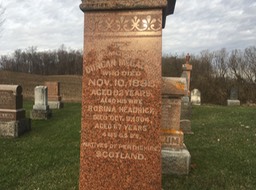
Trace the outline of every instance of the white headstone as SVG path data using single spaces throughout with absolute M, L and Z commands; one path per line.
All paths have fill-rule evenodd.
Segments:
M 197 89 L 193 89 L 191 92 L 191 101 L 192 105 L 201 105 L 201 92 Z
M 33 109 L 36 110 L 47 110 L 49 109 L 48 102 L 48 90 L 46 86 L 36 86 L 34 90 L 35 96 L 35 102 L 33 106 Z

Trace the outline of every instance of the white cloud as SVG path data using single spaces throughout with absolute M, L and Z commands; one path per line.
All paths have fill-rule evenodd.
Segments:
M 206 49 L 213 50 L 220 49 L 224 47 L 230 50 L 233 49 L 242 49 L 251 45 L 256 45 L 256 36 L 254 35 L 256 31 L 256 21 L 255 17 L 256 7 L 253 0 L 233 0 L 235 1 L 222 0 L 206 1 L 192 0 L 186 1 L 177 1 L 174 15 L 169 16 L 167 20 L 167 27 L 163 33 L 163 49 L 164 53 L 179 53 L 184 52 L 197 53 L 202 50 Z
M 235 0 L 231 1 L 225 0 L 213 0 L 209 1 L 193 0 L 177 0 L 174 14 L 167 17 L 167 21 L 166 26 L 163 32 L 163 53 L 194 53 L 198 53 L 204 49 L 215 50 L 225 47 L 228 49 L 242 49 L 252 45 L 256 45 L 256 18 L 255 20 L 256 5 L 255 0 Z M 36 46 L 40 50 L 57 49 L 62 44 L 73 49 L 82 49 L 83 45 L 83 13 L 79 8 L 80 0 L 75 1 L 67 0 L 26 0 L 22 1 L 18 0 L 9 0 L 1 2 L 6 7 L 5 18 L 6 20 L 0 40 L 0 54 L 10 53 L 17 49 L 25 49 L 31 46 Z

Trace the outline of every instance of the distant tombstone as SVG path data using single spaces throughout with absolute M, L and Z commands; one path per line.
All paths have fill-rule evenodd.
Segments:
M 161 190 L 161 141 L 160 137 L 161 95 L 161 59 L 162 29 L 166 14 L 172 13 L 176 0 L 170 1 L 166 10 L 167 0 L 148 0 L 144 1 L 132 0 L 113 0 L 103 1 L 83 0 L 80 8 L 85 12 L 84 17 L 85 24 L 84 31 L 84 49 L 82 111 L 82 122 L 80 156 L 80 170 L 79 189 L 84 190 Z
M 238 100 L 238 88 L 234 87 L 232 87 L 230 91 L 230 100 Z
M 48 90 L 48 104 L 50 109 L 58 109 L 63 108 L 63 102 L 61 101 L 60 90 L 60 82 L 52 81 L 54 82 L 49 81 L 47 82 L 45 82 L 45 86 L 47 86 Z
M 34 96 L 35 102 L 34 100 L 33 110 L 32 110 L 30 115 L 31 117 L 31 119 L 49 119 L 51 116 L 51 110 L 49 109 L 48 100 L 48 90 L 46 86 L 36 86 L 34 90 Z
M 193 89 L 191 92 L 191 104 L 194 105 L 201 105 L 201 92 L 197 89 Z
M 190 56 L 188 53 L 186 56 L 186 60 L 185 64 L 182 65 L 182 72 L 181 76 L 182 78 L 186 78 L 187 82 L 187 88 L 188 88 L 187 92 L 187 96 L 190 96 L 190 83 L 191 77 L 192 65 L 188 62 L 190 62 Z
M 23 104 L 22 87 L 18 85 L 0 85 L 0 136 L 5 137 L 17 137 L 24 133 L 25 132 L 30 130 L 31 128 L 30 124 L 30 120 L 25 118 L 25 111 L 23 108 Z
M 183 96 L 181 99 L 181 111 L 180 124 L 180 128 L 184 133 L 185 134 L 193 134 L 192 130 L 191 129 L 191 102 L 189 96 Z
M 162 96 L 162 108 L 161 125 L 162 157 L 162 173 L 167 174 L 188 174 L 190 166 L 190 159 L 191 157 L 183 142 L 184 133 L 181 131 L 180 126 L 181 104 L 181 97 L 187 94 L 187 83 L 185 78 L 163 77 Z
M 187 94 L 181 98 L 181 113 L 180 128 L 184 133 L 185 134 L 193 134 L 192 130 L 191 129 L 191 120 L 190 122 L 191 116 L 191 107 L 190 94 L 191 96 L 190 89 L 190 83 L 191 77 L 192 65 L 188 62 L 190 62 L 190 56 L 188 53 L 186 56 L 186 60 L 185 64 L 182 65 L 182 69 L 183 71 L 181 75 L 182 78 L 186 78 L 187 84 Z
M 227 100 L 227 105 L 230 106 L 240 106 L 240 101 L 238 99 L 238 88 L 236 87 L 232 87 L 230 91 L 230 99 Z

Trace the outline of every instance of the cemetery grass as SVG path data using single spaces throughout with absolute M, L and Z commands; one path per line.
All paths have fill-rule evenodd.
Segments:
M 175 190 L 191 189 L 198 190 L 243 189 L 256 189 L 256 172 L 255 168 L 256 164 L 256 107 L 229 107 L 204 105 L 204 106 L 193 107 L 192 118 L 192 129 L 195 135 L 185 135 L 185 143 L 192 157 L 191 164 L 191 170 L 189 174 L 184 176 L 164 175 L 162 182 L 164 190 L 174 189 Z M 0 138 L 0 190 L 34 190 L 45 189 L 49 190 L 78 189 L 79 171 L 79 153 L 80 137 L 81 103 L 65 103 L 64 109 L 58 110 L 53 110 L 53 116 L 50 120 L 36 121 L 32 121 L 32 130 L 17 139 L 6 139 Z M 28 116 L 32 106 L 33 102 L 25 102 L 25 106 Z
M 206 190 L 218 190 L 222 189 L 233 190 L 252 190 L 256 189 L 256 107 L 235 107 L 209 106 L 201 106 L 193 107 L 192 112 L 192 129 L 194 133 L 193 135 L 185 135 L 185 143 L 191 155 L 191 170 L 188 176 L 183 176 L 163 175 L 163 185 L 165 186 L 165 190 L 170 189 Z
M 0 190 L 52 190 L 77 189 L 78 185 L 79 165 L 80 128 L 81 114 L 81 103 L 65 103 L 64 109 L 58 110 L 53 110 L 53 117 L 49 120 L 32 120 L 32 130 L 18 138 L 14 139 L 0 139 L 0 148 L 1 152 L 0 157 Z M 29 112 L 33 106 L 32 102 L 25 102 L 25 105 L 27 117 L 29 117 Z

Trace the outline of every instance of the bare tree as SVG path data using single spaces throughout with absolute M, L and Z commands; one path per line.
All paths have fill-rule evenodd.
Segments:
M 249 47 L 245 49 L 244 54 L 244 61 L 247 67 L 244 72 L 247 77 L 248 81 L 256 83 L 256 47 L 254 46 L 250 47 Z
M 224 78 L 226 77 L 228 68 L 228 55 L 229 57 L 228 53 L 225 48 L 220 49 L 222 50 L 216 51 L 215 50 L 214 55 L 213 64 L 216 77 L 221 78 L 225 79 Z

